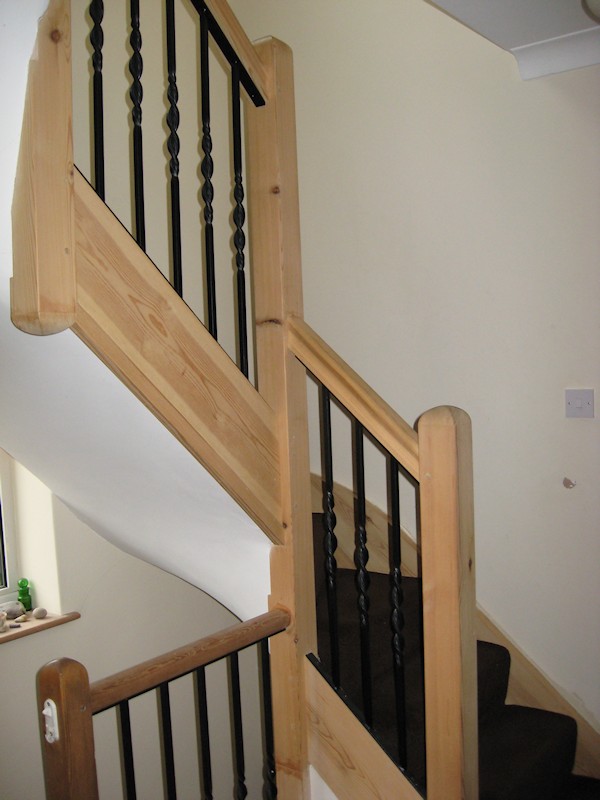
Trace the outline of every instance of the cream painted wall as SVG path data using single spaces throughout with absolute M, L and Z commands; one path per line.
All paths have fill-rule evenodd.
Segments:
M 0 750 L 7 761 L 0 774 L 0 794 L 4 800 L 18 800 L 25 797 L 34 800 L 44 797 L 41 753 L 37 738 L 35 679 L 37 670 L 50 659 L 66 656 L 80 660 L 88 669 L 92 681 L 235 623 L 237 619 L 209 596 L 181 580 L 121 551 L 92 531 L 46 490 L 52 511 L 51 527 L 54 531 L 62 610 L 79 610 L 82 619 L 22 639 L 0 644 L 0 670 L 3 677 L 3 699 L 0 709 Z M 199 797 L 198 770 L 194 765 L 195 729 L 192 679 L 185 678 L 171 690 L 174 733 L 178 755 L 178 797 Z M 155 731 L 156 703 L 153 696 L 132 702 L 136 768 L 140 797 L 162 799 L 159 746 Z M 211 708 L 211 743 L 216 796 L 225 796 L 233 784 L 229 738 L 229 717 L 226 710 L 226 675 L 221 664 L 207 668 Z M 120 797 L 119 771 L 110 742 L 114 739 L 114 716 L 108 711 L 105 719 L 97 718 L 95 728 L 100 789 L 103 797 Z M 258 712 L 256 660 L 252 650 L 242 653 L 241 666 L 244 682 L 245 724 L 251 726 Z M 249 731 L 246 754 L 249 788 L 257 797 L 261 783 L 261 759 L 256 747 L 259 737 Z M 30 500 L 38 500 L 45 487 L 40 486 Z M 44 583 L 39 572 L 34 576 L 33 585 Z
M 593 722 L 600 724 L 600 535 L 600 421 L 564 419 L 564 388 L 600 386 L 600 225 L 600 68 L 592 67 L 522 83 L 514 58 L 420 0 L 379 0 L 366 6 L 357 0 L 232 0 L 233 8 L 252 38 L 272 34 L 292 45 L 295 61 L 306 319 L 411 423 L 428 407 L 448 403 L 466 409 L 474 423 L 478 601 Z M 562 486 L 565 475 L 578 484 L 570 491 Z

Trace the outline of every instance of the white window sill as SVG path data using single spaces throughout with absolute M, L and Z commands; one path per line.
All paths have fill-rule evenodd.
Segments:
M 10 628 L 4 632 L 0 632 L 0 644 L 30 635 L 80 618 L 80 612 L 70 612 L 65 614 L 48 614 L 44 619 L 31 619 L 22 623 L 15 623 L 9 622 L 9 624 L 20 624 L 20 628 Z

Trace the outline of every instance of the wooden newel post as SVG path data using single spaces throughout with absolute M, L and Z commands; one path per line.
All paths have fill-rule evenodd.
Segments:
M 275 413 L 280 462 L 283 544 L 273 548 L 271 559 L 271 607 L 280 604 L 290 609 L 293 620 L 291 626 L 271 642 L 273 704 L 278 796 L 286 800 L 309 797 L 306 702 L 303 682 L 305 654 L 316 650 L 315 608 L 312 553 L 312 529 L 305 369 L 287 348 L 287 323 L 290 317 L 303 317 L 300 252 L 300 241 L 292 54 L 286 44 L 270 38 L 256 45 L 256 51 L 266 70 L 272 90 L 264 108 L 247 105 L 246 126 L 248 151 L 249 223 L 256 324 L 256 349 L 259 392 Z
M 71 659 L 63 658 L 48 663 L 39 670 L 37 678 L 37 694 L 46 791 L 46 800 L 98 800 L 98 791 L 95 760 L 92 715 L 88 674 L 84 666 Z M 54 713 L 52 705 L 46 701 L 52 701 L 56 710 L 53 718 L 49 713 L 43 714 L 44 710 Z
M 65 330 L 73 324 L 76 314 L 76 288 L 74 230 L 71 73 L 71 31 L 70 0 L 51 0 L 46 12 L 40 21 L 34 54 L 30 64 L 12 211 L 13 235 L 13 277 L 11 283 L 11 315 L 13 323 L 24 332 L 40 335 L 51 334 Z
M 458 408 L 440 407 L 426 412 L 418 421 L 420 465 L 420 504 L 423 595 L 427 766 L 427 800 L 475 800 L 479 797 L 477 726 L 477 672 L 475 622 L 475 574 L 471 425 L 469 416 Z

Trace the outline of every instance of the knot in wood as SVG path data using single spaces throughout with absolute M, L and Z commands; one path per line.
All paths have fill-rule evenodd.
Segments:
M 277 185 L 275 186 L 273 186 L 271 192 L 276 195 L 280 194 L 281 190 L 279 186 Z
M 50 39 L 55 43 L 59 43 L 62 38 L 62 34 L 60 30 L 56 29 L 54 29 L 50 34 Z

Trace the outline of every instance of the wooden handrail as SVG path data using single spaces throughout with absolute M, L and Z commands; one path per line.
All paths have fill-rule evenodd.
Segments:
M 209 10 L 238 56 L 241 62 L 262 95 L 266 100 L 270 99 L 272 94 L 272 83 L 270 74 L 260 59 L 254 47 L 228 4 L 225 0 L 204 0 Z
M 291 351 L 317 379 L 330 389 L 332 393 L 397 460 L 415 479 L 419 480 L 419 448 L 417 434 L 400 415 L 391 408 L 339 355 L 328 346 L 304 320 L 296 317 L 289 317 L 287 322 L 288 346 Z
M 232 626 L 108 677 L 92 683 L 90 687 L 91 705 L 93 715 L 122 701 L 154 688 L 162 683 L 172 680 L 191 671 L 251 645 L 286 629 L 292 620 L 288 609 L 276 608 L 249 620 Z

